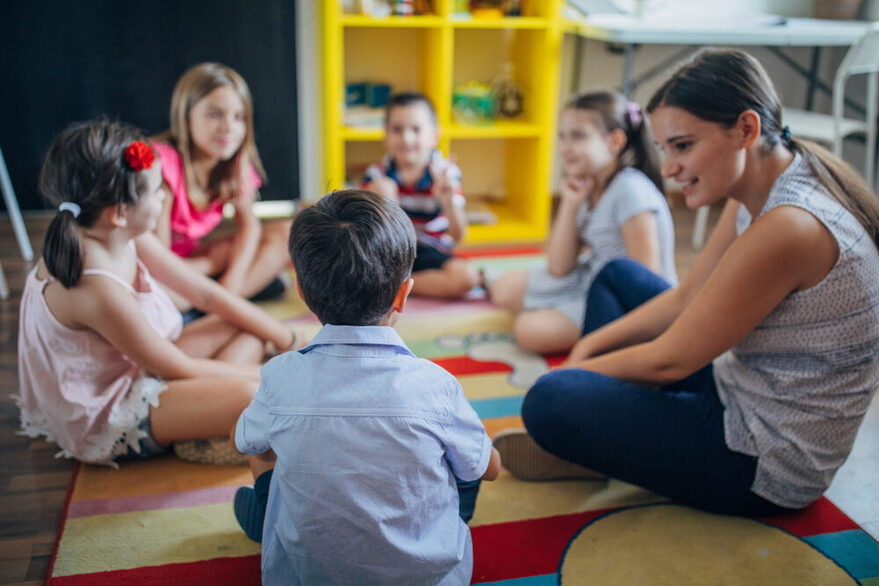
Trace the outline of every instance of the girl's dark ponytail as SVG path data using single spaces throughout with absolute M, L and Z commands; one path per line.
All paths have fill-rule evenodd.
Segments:
M 136 205 L 140 194 L 146 190 L 146 179 L 125 162 L 124 151 L 132 142 L 144 140 L 142 133 L 133 127 L 105 120 L 72 124 L 57 136 L 47 151 L 39 182 L 41 194 L 52 207 L 59 210 L 51 222 L 44 237 L 42 256 L 48 272 L 66 288 L 75 287 L 81 278 L 84 260 L 84 249 L 79 230 L 92 227 L 104 209 L 113 205 L 130 206 Z
M 82 244 L 73 213 L 69 211 L 60 211 L 52 220 L 45 235 L 43 244 L 42 257 L 50 274 L 54 277 L 66 288 L 71 288 L 79 282 L 82 273 L 83 255 Z
M 665 194 L 664 182 L 661 173 L 661 164 L 658 152 L 654 145 L 653 137 L 646 120 L 636 102 L 628 102 L 627 107 L 626 120 L 629 126 L 626 149 L 621 153 L 621 158 L 625 158 L 627 153 L 631 153 L 631 161 L 629 165 L 639 170 L 650 179 L 661 193 Z

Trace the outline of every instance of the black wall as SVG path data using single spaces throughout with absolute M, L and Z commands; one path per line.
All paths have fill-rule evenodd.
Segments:
M 296 100 L 295 5 L 291 0 L 193 0 L 134 2 L 122 0 L 9 0 L 0 2 L 0 144 L 22 209 L 45 209 L 37 191 L 37 179 L 44 152 L 54 136 L 69 123 L 103 115 L 139 126 L 149 135 L 167 129 L 171 94 L 177 79 L 189 66 L 202 61 L 218 61 L 235 68 L 247 81 L 254 99 L 255 137 L 270 181 L 260 190 L 264 199 L 299 198 Z

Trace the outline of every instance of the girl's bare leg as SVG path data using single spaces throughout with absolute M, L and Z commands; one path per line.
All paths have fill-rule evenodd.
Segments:
M 501 307 L 515 313 L 518 313 L 524 310 L 523 303 L 527 288 L 528 272 L 525 268 L 506 272 L 489 286 L 489 295 L 492 302 Z
M 250 402 L 259 384 L 257 380 L 252 380 L 222 377 L 205 377 L 191 379 L 171 381 L 167 383 L 167 389 L 159 396 L 160 406 L 150 408 L 150 420 L 153 436 L 160 445 L 167 445 L 176 441 L 203 439 L 227 435 L 229 430 Z
M 264 346 L 262 341 L 257 337 L 242 331 L 237 327 L 226 322 L 216 315 L 209 315 L 187 324 L 176 343 L 187 355 L 200 358 L 211 358 L 239 364 L 259 364 L 264 356 Z
M 453 258 L 446 261 L 440 269 L 430 269 L 419 271 L 413 274 L 414 281 L 413 294 L 428 297 L 451 299 L 463 297 L 469 291 L 479 284 L 479 274 L 477 269 L 464 259 Z
M 581 337 L 581 327 L 570 320 L 567 316 L 560 312 L 552 309 L 544 309 L 532 311 L 525 311 L 516 316 L 514 323 L 514 337 L 518 345 L 524 349 L 541 354 L 550 354 L 568 352 Z

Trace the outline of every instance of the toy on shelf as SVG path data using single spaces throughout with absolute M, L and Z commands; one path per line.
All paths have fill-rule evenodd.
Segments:
M 502 66 L 501 72 L 498 76 L 492 83 L 490 87 L 492 96 L 494 103 L 496 115 L 502 118 L 512 119 L 517 117 L 523 112 L 523 96 L 521 91 L 517 84 L 513 81 L 513 64 L 510 62 L 505 62 Z
M 515 17 L 521 15 L 521 0 L 471 0 L 463 3 L 456 2 L 456 13 L 460 12 L 458 4 L 468 4 L 468 9 L 473 18 L 494 19 L 492 18 Z
M 456 123 L 464 125 L 479 125 L 490 124 L 494 118 L 494 105 L 490 87 L 486 84 L 476 81 L 470 81 L 465 84 L 456 86 L 453 93 L 452 102 L 452 113 Z
M 369 16 L 377 18 L 384 18 L 392 15 L 397 16 L 430 15 L 434 13 L 431 0 L 339 0 L 341 5 L 343 14 L 352 14 Z

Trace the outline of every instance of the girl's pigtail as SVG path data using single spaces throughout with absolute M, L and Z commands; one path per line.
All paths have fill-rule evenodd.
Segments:
M 42 255 L 48 271 L 56 279 L 66 288 L 74 287 L 79 281 L 82 275 L 83 259 L 82 243 L 76 225 L 76 220 L 73 213 L 69 211 L 59 211 L 51 222 L 44 237 Z
M 629 150 L 632 154 L 631 166 L 639 170 L 650 179 L 661 193 L 665 194 L 664 182 L 661 173 L 661 164 L 659 154 L 653 144 L 653 139 L 647 121 L 641 113 L 640 108 L 635 102 L 629 102 L 625 116 L 628 128 L 627 137 L 627 146 L 623 153 Z

